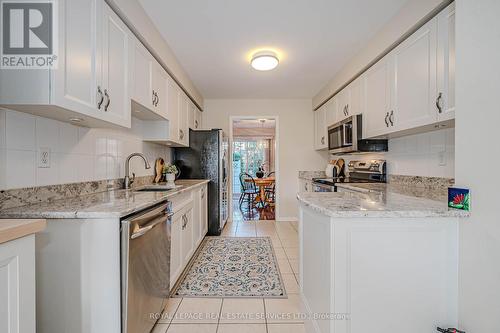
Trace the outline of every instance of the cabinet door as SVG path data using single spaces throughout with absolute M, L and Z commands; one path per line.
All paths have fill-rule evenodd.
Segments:
M 338 100 L 337 96 L 335 96 L 325 103 L 326 111 L 326 127 L 327 127 L 337 122 L 339 117 L 338 116 Z
M 438 96 L 436 102 L 439 106 L 438 111 L 438 120 L 441 121 L 452 119 L 455 117 L 455 3 L 452 3 L 437 16 L 438 26 L 437 63 L 437 92 Z
M 102 76 L 104 100 L 103 105 L 104 110 L 103 119 L 125 127 L 130 127 L 131 123 L 131 113 L 130 96 L 128 87 L 129 71 L 128 53 L 129 33 L 128 29 L 120 19 L 107 4 L 103 4 L 103 33 L 102 62 L 103 74 Z
M 195 106 L 195 111 L 196 115 L 195 120 L 195 129 L 202 129 L 202 111 L 200 110 Z
M 179 141 L 182 145 L 189 146 L 189 132 L 188 115 L 190 110 L 189 107 L 189 103 L 190 101 L 186 94 L 182 90 L 180 94 L 179 121 Z
M 101 13 L 103 4 L 100 0 L 67 0 L 58 2 L 59 46 L 58 69 L 52 71 L 53 83 L 51 90 L 51 98 L 49 102 L 73 111 L 98 118 L 102 115 L 102 108 L 98 110 L 97 104 L 101 96 L 98 92 L 98 88 L 102 90 L 100 81 L 101 77 L 101 43 L 102 33 L 100 29 L 102 17 Z
M 148 50 L 137 40 L 135 40 L 133 50 L 131 57 L 133 56 L 133 64 L 131 69 L 133 72 L 132 93 L 132 98 L 138 103 L 152 110 L 153 99 L 152 84 L 152 68 L 153 60 Z
M 347 110 L 348 116 L 358 115 L 364 113 L 364 86 L 362 76 L 351 83 L 348 87 L 350 92 L 350 96 L 348 105 Z
M 0 244 L 0 332 L 5 333 L 13 333 L 26 332 L 35 333 L 35 236 L 31 235 Z
M 323 150 L 328 147 L 327 142 L 327 138 L 326 115 L 326 104 L 325 104 L 314 112 L 315 134 L 315 150 Z
M 195 123 L 196 117 L 196 108 L 192 102 L 190 101 L 189 100 L 189 104 L 188 109 L 189 107 L 188 116 L 188 124 L 189 128 L 194 129 L 196 129 Z
M 182 240 L 182 234 L 183 214 L 175 213 L 172 219 L 171 232 L 171 243 L 170 266 L 170 286 L 172 287 L 175 283 L 182 271 L 183 265 L 181 244 Z
M 207 185 L 203 186 L 200 192 L 201 198 L 200 214 L 200 218 L 201 228 L 200 226 L 201 233 L 200 237 L 203 238 L 205 237 L 208 231 L 208 206 L 207 189 Z
M 193 236 L 193 232 L 194 214 L 193 206 L 192 205 L 183 213 L 182 236 L 181 246 L 182 248 L 182 256 L 183 268 L 189 261 L 194 251 L 194 245 L 195 241 Z
M 437 19 L 432 19 L 415 33 L 398 46 L 391 54 L 393 58 L 394 65 L 394 69 L 392 82 L 393 86 L 391 115 L 390 120 L 391 125 L 394 124 L 394 130 L 404 130 L 434 123 L 437 119 L 437 112 L 435 104 L 436 96 L 436 81 L 437 31 Z
M 194 246 L 196 247 L 201 239 L 202 228 L 201 219 L 201 205 L 202 205 L 201 201 L 201 197 L 202 187 L 194 192 L 194 207 L 193 234 L 193 238 Z
M 162 68 L 160 64 L 155 61 L 153 63 L 153 70 L 152 74 L 153 87 L 152 91 L 154 95 L 154 103 L 153 110 L 158 114 L 167 120 L 168 106 L 168 75 L 164 69 Z
M 348 86 L 341 91 L 339 92 L 337 96 L 338 100 L 338 109 L 337 113 L 338 121 L 342 120 L 347 117 L 349 116 L 349 111 L 350 97 L 350 90 Z
M 176 83 L 169 77 L 168 80 L 168 109 L 169 131 L 169 138 L 171 141 L 178 142 L 179 140 L 179 108 L 180 90 Z
M 391 131 L 388 120 L 390 103 L 390 74 L 391 70 L 390 65 L 389 58 L 385 57 L 378 62 L 368 70 L 362 77 L 365 92 L 364 99 L 364 105 L 365 115 L 363 118 L 363 133 L 364 138 L 371 138 L 386 134 Z

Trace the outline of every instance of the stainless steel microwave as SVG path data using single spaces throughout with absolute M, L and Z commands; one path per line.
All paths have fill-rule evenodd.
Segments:
M 362 115 L 358 114 L 347 118 L 328 127 L 328 149 L 331 154 L 345 154 L 359 152 L 382 152 L 388 150 L 388 142 L 384 139 L 362 139 Z

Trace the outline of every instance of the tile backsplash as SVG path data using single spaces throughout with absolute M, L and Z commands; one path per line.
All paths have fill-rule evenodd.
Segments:
M 146 171 L 142 159 L 134 158 L 131 162 L 131 171 L 138 176 L 153 175 L 154 160 L 158 157 L 163 157 L 167 162 L 171 162 L 171 149 L 164 146 L 142 141 L 142 120 L 132 118 L 132 129 L 94 129 L 75 126 L 70 124 L 25 113 L 7 110 L 0 110 L 0 190 L 36 186 L 52 185 L 68 183 L 120 178 L 124 176 L 124 160 L 131 152 L 142 152 L 147 156 L 152 168 Z M 48 168 L 40 163 L 40 154 L 44 151 L 49 151 Z
M 389 151 L 384 153 L 353 155 L 348 155 L 342 156 L 347 162 L 351 160 L 363 160 L 379 158 L 387 160 L 387 170 L 388 174 L 395 175 L 433 177 L 454 178 L 455 168 L 455 133 L 454 128 L 449 128 L 425 133 L 417 134 L 389 140 Z

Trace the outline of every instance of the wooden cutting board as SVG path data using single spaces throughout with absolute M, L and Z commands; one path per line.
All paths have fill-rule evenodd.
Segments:
M 165 164 L 164 160 L 160 157 L 161 158 L 157 158 L 155 164 L 155 176 L 154 181 L 155 183 L 159 183 L 161 181 L 163 174 L 163 168 Z

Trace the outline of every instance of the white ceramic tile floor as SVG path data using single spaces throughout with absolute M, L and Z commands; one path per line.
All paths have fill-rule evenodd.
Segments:
M 298 237 L 296 222 L 254 221 L 229 222 L 223 231 L 222 236 L 237 237 L 270 237 L 273 245 L 288 296 L 286 299 L 232 298 L 178 298 L 170 299 L 166 306 L 165 314 L 156 326 L 152 333 L 230 333 L 234 332 L 243 333 L 305 333 L 303 322 L 304 308 L 299 296 L 298 275 Z

